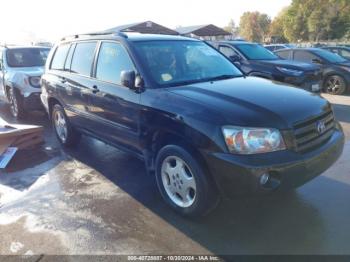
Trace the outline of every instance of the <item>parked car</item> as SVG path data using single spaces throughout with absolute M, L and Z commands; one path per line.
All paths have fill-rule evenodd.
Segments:
M 342 46 L 329 46 L 321 48 L 327 50 L 339 55 L 348 60 L 350 60 L 350 47 Z
M 158 187 L 163 198 L 170 206 L 183 215 L 192 216 L 204 215 L 213 210 L 222 195 L 227 196 L 256 192 L 265 193 L 300 186 L 323 172 L 337 160 L 343 150 L 344 136 L 340 126 L 334 117 L 331 105 L 321 97 L 306 91 L 256 77 L 246 77 L 223 55 L 202 41 L 184 37 L 121 33 L 108 35 L 106 31 L 100 35 L 77 36 L 63 40 L 52 49 L 46 64 L 46 71 L 42 78 L 42 101 L 51 119 L 57 138 L 64 147 L 77 145 L 81 134 L 92 136 L 128 152 L 145 161 L 146 169 L 149 174 L 155 174 Z
M 320 92 L 321 74 L 320 67 L 311 64 L 292 61 L 286 61 L 280 58 L 259 44 L 246 42 L 226 41 L 220 42 L 211 42 L 211 44 L 226 56 L 247 75 L 260 77 L 278 81 L 288 83 L 313 92 Z
M 269 45 L 264 45 L 264 47 L 270 51 L 274 52 L 275 51 L 282 49 L 286 49 L 293 48 L 296 46 L 292 44 L 271 44 Z
M 349 90 L 350 80 L 350 62 L 338 55 L 326 50 L 317 48 L 304 48 L 302 49 L 295 49 L 281 50 L 274 52 L 279 56 L 286 59 L 310 63 L 321 66 L 323 74 L 323 78 L 322 85 L 324 91 L 330 94 L 337 95 L 341 95 Z
M 10 104 L 12 115 L 17 118 L 23 117 L 27 111 L 42 109 L 42 105 L 40 99 L 40 82 L 47 56 L 50 50 L 49 48 L 35 47 L 2 46 L 0 49 L 0 98 Z

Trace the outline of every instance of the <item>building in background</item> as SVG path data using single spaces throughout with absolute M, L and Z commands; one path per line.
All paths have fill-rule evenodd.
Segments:
M 203 40 L 216 40 L 225 39 L 229 40 L 233 37 L 231 33 L 228 32 L 223 29 L 212 24 L 208 24 L 206 25 L 201 25 L 184 27 L 180 27 L 176 28 L 176 31 L 181 35 L 196 38 Z
M 105 30 L 105 32 L 117 32 L 115 31 L 122 32 L 136 32 L 146 34 L 159 34 L 172 35 L 176 35 L 180 34 L 176 31 L 166 27 L 158 24 L 151 21 L 147 21 L 143 22 L 135 23 L 125 25 L 121 25 L 116 27 Z

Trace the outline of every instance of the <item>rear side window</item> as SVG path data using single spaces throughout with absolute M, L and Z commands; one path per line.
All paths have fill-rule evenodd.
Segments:
M 64 65 L 68 51 L 70 46 L 67 44 L 63 44 L 65 45 L 62 45 L 57 48 L 52 61 L 51 64 L 51 69 L 56 70 L 62 70 L 64 69 Z
M 96 46 L 96 42 L 86 42 L 82 43 L 78 43 L 76 46 L 73 57 L 71 66 L 71 70 L 72 72 L 87 76 L 90 76 L 92 65 L 93 63 L 95 50 Z
M 290 59 L 290 53 L 292 52 L 288 51 L 279 51 L 281 52 L 276 52 L 277 55 L 283 59 L 288 59 L 286 60 Z
M 120 76 L 121 72 L 125 70 L 125 71 L 134 70 L 134 66 L 126 50 L 121 44 L 117 43 L 108 42 L 104 42 L 101 46 L 97 63 L 96 74 L 96 78 L 103 81 L 110 82 L 116 84 L 120 84 Z

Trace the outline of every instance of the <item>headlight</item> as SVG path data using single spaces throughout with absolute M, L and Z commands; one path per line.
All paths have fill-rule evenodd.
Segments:
M 303 71 L 291 69 L 286 68 L 282 67 L 276 67 L 277 69 L 278 70 L 283 73 L 288 75 L 295 76 L 299 76 L 303 74 Z
M 278 151 L 286 149 L 285 143 L 281 134 L 278 129 L 264 128 L 252 128 L 229 126 L 224 126 L 222 129 L 226 144 L 228 148 L 231 153 L 240 154 L 257 154 Z
M 29 82 L 31 86 L 36 87 L 40 87 L 40 83 L 41 77 L 34 76 L 36 77 L 29 77 Z

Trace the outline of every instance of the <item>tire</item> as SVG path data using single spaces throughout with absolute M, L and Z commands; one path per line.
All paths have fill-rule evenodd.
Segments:
M 169 145 L 162 148 L 157 155 L 156 164 L 156 179 L 159 190 L 163 198 L 168 205 L 180 214 L 189 217 L 201 217 L 206 215 L 212 211 L 219 203 L 219 195 L 216 186 L 204 168 L 200 164 L 198 160 L 193 157 L 193 154 L 181 147 L 174 145 Z
M 57 138 L 61 144 L 65 147 L 74 147 L 80 142 L 81 134 L 74 129 L 70 123 L 66 115 L 62 106 L 58 104 L 55 104 L 52 109 L 51 118 L 53 128 L 55 132 Z
M 329 94 L 336 95 L 341 95 L 345 93 L 347 88 L 347 84 L 344 78 L 338 75 L 332 75 L 326 78 L 324 85 L 324 91 Z
M 18 120 L 22 119 L 25 117 L 26 113 L 23 106 L 23 99 L 18 91 L 14 88 L 9 88 L 9 92 L 8 94 L 10 105 L 10 109 L 12 116 Z

